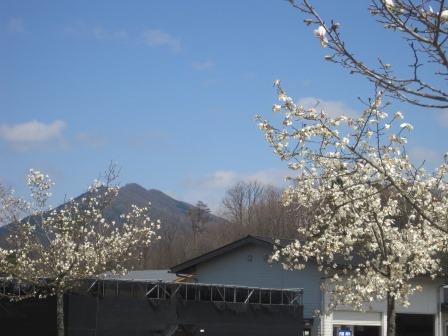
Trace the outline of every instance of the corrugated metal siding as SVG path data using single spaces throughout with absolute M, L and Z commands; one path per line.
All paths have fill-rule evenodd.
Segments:
M 267 263 L 267 258 L 272 252 L 270 249 L 255 245 L 248 245 L 213 259 L 197 266 L 197 281 L 203 283 L 221 284 L 262 287 L 277 288 L 304 288 L 304 294 L 303 300 L 304 308 L 304 318 L 312 318 L 315 309 L 320 309 L 321 295 L 320 287 L 321 275 L 314 266 L 310 266 L 301 271 L 285 271 L 279 263 L 271 264 Z

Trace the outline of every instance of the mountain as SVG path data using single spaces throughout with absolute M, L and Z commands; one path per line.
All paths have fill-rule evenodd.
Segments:
M 148 206 L 149 201 L 151 204 L 149 213 L 152 220 L 160 219 L 164 227 L 174 227 L 181 230 L 189 231 L 191 227 L 191 223 L 188 214 L 189 209 L 195 207 L 188 203 L 177 200 L 156 189 L 147 189 L 135 183 L 130 183 L 120 188 L 117 198 L 112 203 L 110 207 L 106 210 L 105 217 L 110 220 L 114 220 L 120 222 L 120 215 L 128 212 L 133 204 L 141 207 Z M 214 215 L 210 215 L 208 226 L 225 223 L 225 220 Z M 0 227 L 0 244 L 6 235 L 12 224 Z M 86 195 L 84 193 L 76 198 L 76 200 Z
M 137 184 L 133 183 L 123 186 L 120 190 L 118 196 L 106 213 L 107 218 L 118 219 L 120 214 L 128 212 L 132 204 L 142 207 L 147 206 L 150 201 L 151 203 L 149 214 L 152 219 L 160 219 L 163 225 L 173 226 L 180 228 L 188 229 L 191 225 L 188 215 L 188 211 L 195 206 L 188 203 L 177 200 L 156 189 L 150 189 L 148 190 Z M 209 225 L 225 223 L 225 220 L 214 215 L 210 215 Z

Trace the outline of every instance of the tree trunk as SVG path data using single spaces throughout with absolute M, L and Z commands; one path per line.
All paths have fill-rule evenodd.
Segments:
M 57 335 L 60 336 L 65 336 L 64 316 L 64 293 L 62 292 L 58 292 L 56 296 L 57 302 Z
M 395 336 L 396 334 L 396 316 L 395 301 L 395 297 L 390 295 L 388 292 L 387 297 L 387 336 Z

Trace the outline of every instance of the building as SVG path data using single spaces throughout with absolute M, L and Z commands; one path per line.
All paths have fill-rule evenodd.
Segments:
M 269 263 L 268 258 L 272 254 L 275 243 L 272 238 L 250 235 L 175 266 L 171 268 L 172 272 L 184 277 L 189 277 L 191 281 L 202 283 L 244 286 L 254 286 L 284 289 L 297 288 L 303 288 L 303 299 L 305 326 L 304 335 L 337 336 L 341 335 L 362 336 L 385 336 L 387 317 L 385 303 L 376 302 L 365 312 L 355 312 L 348 307 L 339 308 L 331 313 L 323 314 L 318 318 L 314 317 L 316 309 L 324 313 L 329 299 L 320 289 L 322 283 L 328 281 L 318 270 L 316 265 L 310 262 L 304 270 L 286 270 L 278 263 Z M 445 291 L 443 279 L 432 280 L 428 278 L 422 278 L 418 280 L 424 290 L 411 297 L 411 305 L 407 307 L 397 306 L 397 331 L 399 336 L 448 336 L 448 305 L 445 305 Z M 280 240 L 279 247 L 284 246 L 290 242 L 286 240 Z M 338 333 L 344 331 L 348 333 Z
M 145 336 L 268 336 L 274 335 L 291 336 L 301 335 L 303 328 L 302 289 L 290 289 L 264 288 L 253 286 L 228 286 L 216 284 L 205 284 L 188 282 L 167 270 L 132 271 L 124 276 L 108 274 L 99 278 L 81 281 L 78 286 L 65 294 L 64 303 L 66 336 L 83 336 L 87 335 L 108 336 L 120 336 L 124 335 Z M 27 298 L 28 294 L 41 290 L 37 287 L 6 278 L 0 278 L 0 315 L 1 335 L 29 336 L 34 334 L 56 336 L 56 298 L 52 296 L 40 299 L 36 297 Z M 24 298 L 17 302 L 9 300 L 5 295 L 13 295 Z

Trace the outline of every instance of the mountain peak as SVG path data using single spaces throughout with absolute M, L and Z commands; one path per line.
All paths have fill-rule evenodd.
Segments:
M 107 212 L 108 217 L 117 221 L 121 214 L 128 212 L 133 204 L 140 207 L 147 206 L 151 203 L 149 210 L 150 217 L 154 219 L 160 219 L 163 225 L 172 226 L 179 228 L 185 229 L 189 228 L 191 224 L 188 214 L 189 210 L 194 207 L 192 204 L 177 200 L 157 189 L 147 189 L 136 183 L 129 183 L 120 188 L 118 195 Z M 220 223 L 224 221 L 223 219 L 212 215 L 210 219 L 212 223 Z
M 121 189 L 138 190 L 142 190 L 140 189 L 146 190 L 145 188 L 140 185 L 136 183 L 129 183 L 125 185 L 120 188 Z

